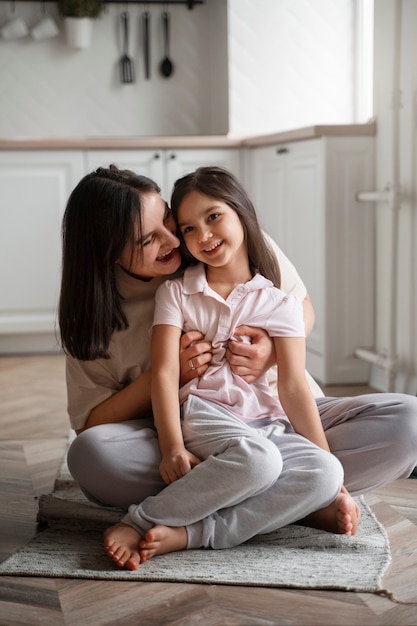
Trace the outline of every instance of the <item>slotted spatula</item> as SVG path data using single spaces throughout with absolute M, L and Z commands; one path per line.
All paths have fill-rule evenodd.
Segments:
M 129 15 L 127 11 L 121 13 L 122 26 L 123 46 L 123 54 L 120 60 L 120 66 L 121 82 L 126 84 L 129 83 L 133 83 L 135 79 L 134 63 L 132 58 L 128 56 L 129 46 Z

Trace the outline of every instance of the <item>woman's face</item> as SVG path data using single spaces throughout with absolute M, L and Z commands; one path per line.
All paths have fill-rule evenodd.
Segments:
M 174 273 L 180 267 L 181 259 L 178 248 L 181 243 L 175 234 L 175 222 L 165 201 L 156 193 L 141 194 L 142 220 L 142 236 L 138 237 L 133 250 L 130 244 L 126 246 L 118 261 L 121 267 L 139 278 L 148 279 L 160 276 L 168 276 Z

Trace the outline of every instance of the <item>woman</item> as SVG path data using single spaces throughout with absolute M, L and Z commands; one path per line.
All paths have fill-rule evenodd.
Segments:
M 155 183 L 144 177 L 111 166 L 85 176 L 70 196 L 63 221 L 63 268 L 59 315 L 62 344 L 67 356 L 68 410 L 72 426 L 78 435 L 69 450 L 68 463 L 71 472 L 88 498 L 96 503 L 124 508 L 158 492 L 165 486 L 159 474 L 160 452 L 150 413 L 149 329 L 152 323 L 155 291 L 164 280 L 178 271 L 181 263 L 174 223 Z M 330 449 L 343 465 L 346 488 L 355 496 L 397 478 L 408 476 L 417 461 L 417 398 L 400 394 L 371 394 L 354 398 L 317 398 L 317 404 Z M 314 502 L 318 510 L 330 503 L 329 493 L 336 490 L 327 467 L 320 462 L 311 470 L 317 479 L 313 496 L 305 486 L 296 463 L 279 487 L 278 480 L 253 510 L 250 501 L 216 513 L 216 525 L 223 529 L 214 548 L 241 539 L 248 521 L 256 517 L 259 532 L 264 532 L 302 518 Z M 238 332 L 251 338 L 252 345 L 231 341 L 226 356 L 234 372 L 251 383 L 273 363 L 273 348 L 264 331 L 242 327 Z M 198 333 L 186 333 L 180 342 L 181 384 L 203 373 L 211 359 L 210 344 Z M 304 285 L 286 257 L 274 246 L 281 272 L 281 288 L 303 300 L 306 334 L 310 332 L 315 317 Z M 196 546 L 208 530 L 212 520 L 193 530 Z

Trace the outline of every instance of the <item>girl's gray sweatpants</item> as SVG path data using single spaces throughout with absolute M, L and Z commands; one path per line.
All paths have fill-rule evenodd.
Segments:
M 240 543 L 261 532 L 268 532 L 287 522 L 304 517 L 320 507 L 333 501 L 343 485 L 343 469 L 336 457 L 316 446 L 302 436 L 295 434 L 287 420 L 256 419 L 247 425 L 218 405 L 190 395 L 183 408 L 182 429 L 186 448 L 204 461 L 179 480 L 174 481 L 157 495 L 148 497 L 141 503 L 131 505 L 123 521 L 135 527 L 142 535 L 156 524 L 187 527 L 188 548 L 204 547 L 221 548 Z M 301 483 L 304 497 L 301 501 L 296 487 L 290 488 L 297 482 Z M 271 503 L 276 498 L 280 500 L 279 508 Z

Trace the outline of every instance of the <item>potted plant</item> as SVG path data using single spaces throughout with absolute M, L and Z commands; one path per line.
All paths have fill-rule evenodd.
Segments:
M 59 0 L 58 5 L 60 13 L 64 17 L 65 31 L 68 45 L 77 48 L 85 48 L 90 45 L 92 33 L 92 20 L 100 15 L 103 7 L 103 0 Z

